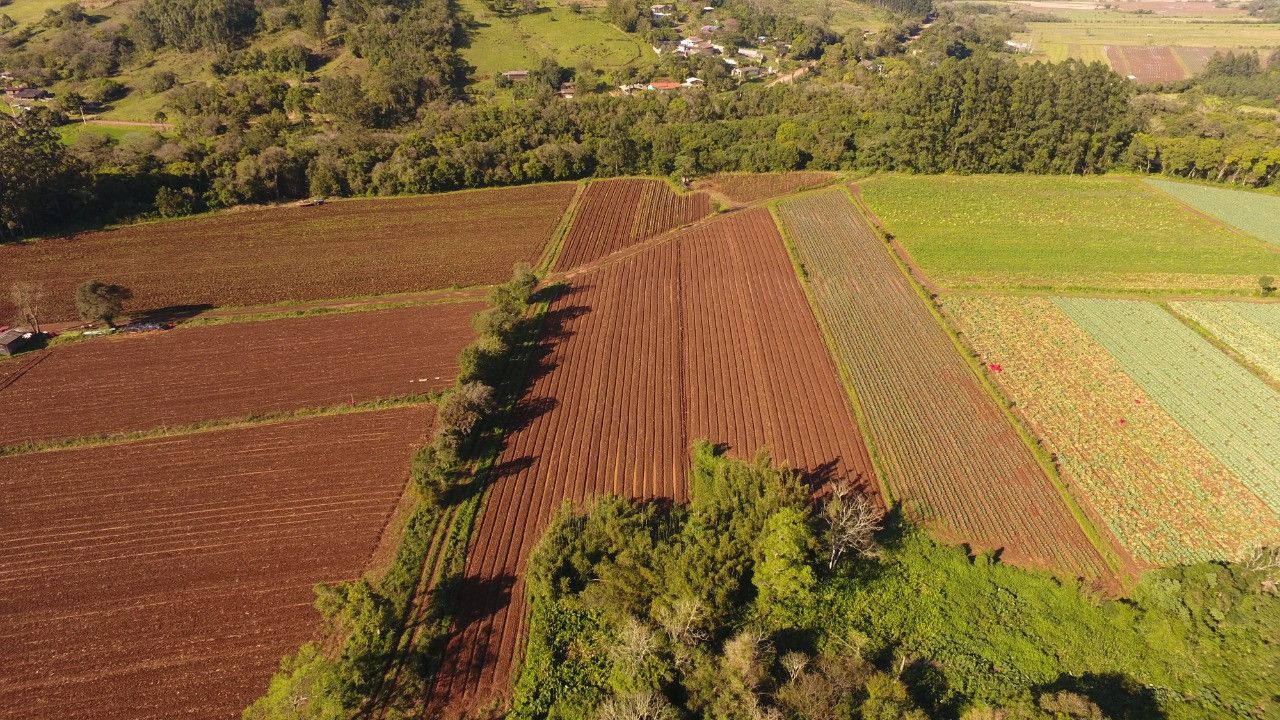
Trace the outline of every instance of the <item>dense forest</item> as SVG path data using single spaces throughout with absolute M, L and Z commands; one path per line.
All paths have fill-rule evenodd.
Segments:
M 1122 169 L 1264 186 L 1274 183 L 1280 170 L 1280 130 L 1232 105 L 1275 96 L 1280 59 L 1237 54 L 1216 58 L 1202 76 L 1162 94 L 1146 93 L 1098 63 L 1020 64 L 1004 43 L 1020 21 L 981 4 L 932 8 L 916 1 L 883 3 L 900 18 L 881 31 L 842 37 L 736 0 L 722 4 L 736 29 L 725 43 L 745 42 L 756 34 L 787 38 L 792 63 L 809 62 L 809 81 L 793 85 L 739 84 L 709 57 L 666 58 L 657 70 L 675 77 L 697 73 L 707 87 L 674 93 L 606 94 L 612 83 L 636 80 L 634 68 L 604 74 L 589 67 L 564 67 L 547 57 L 510 102 L 486 102 L 469 95 L 469 70 L 457 51 L 467 34 L 468 20 L 443 0 L 146 0 L 123 20 L 101 21 L 73 3 L 49 12 L 37 28 L 0 34 L 0 65 L 30 84 L 82 79 L 82 91 L 62 93 L 47 108 L 0 121 L 0 143 L 15 149 L 0 158 L 0 172 L 15 174 L 37 159 L 51 171 L 5 187 L 0 219 L 9 238 L 148 215 L 170 216 L 243 203 L 271 202 L 313 195 L 386 195 L 632 173 L 693 176 L 709 172 L 811 169 L 863 171 L 1093 173 Z M 166 48 L 212 52 L 211 79 L 184 81 L 168 71 L 154 73 L 150 81 L 166 103 L 157 118 L 175 124 L 172 131 L 122 143 L 96 133 L 81 133 L 69 145 L 49 130 L 126 91 L 112 74 Z M 615 22 L 658 41 L 676 32 L 650 21 L 645 3 L 612 1 L 606 10 Z M 312 44 L 252 45 L 252 37 L 286 28 L 318 39 Z M 359 71 L 316 72 L 343 50 L 360 59 Z M 578 79 L 579 97 L 567 102 L 555 93 L 566 79 Z M 925 13 L 937 15 L 927 31 L 918 34 Z M 56 212 L 40 199 L 59 196 Z

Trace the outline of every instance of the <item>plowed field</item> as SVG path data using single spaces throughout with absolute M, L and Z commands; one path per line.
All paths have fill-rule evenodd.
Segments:
M 816 187 L 830 181 L 836 174 L 828 172 L 805 171 L 801 172 L 771 173 L 766 174 L 752 173 L 729 173 L 713 175 L 700 180 L 695 184 L 696 188 L 718 192 L 734 202 L 747 204 L 770 198 L 792 193 L 803 189 Z
M 546 334 L 547 352 L 522 403 L 523 422 L 509 439 L 474 537 L 460 607 L 466 609 L 429 703 L 454 714 L 504 698 L 525 632 L 523 574 L 527 555 L 560 503 L 614 492 L 634 497 L 686 499 L 687 451 L 697 437 L 728 443 L 735 454 L 748 456 L 764 445 L 815 480 L 846 477 L 875 493 L 869 460 L 837 374 L 768 212 L 756 209 L 674 235 L 673 240 L 576 278 L 570 292 L 551 307 Z
M 1106 575 L 1106 567 L 1050 480 L 992 398 L 979 383 L 952 342 L 892 259 L 890 252 L 842 190 L 833 190 L 782 202 L 778 209 L 809 277 L 820 312 L 832 330 L 837 353 L 850 374 L 869 427 L 870 439 L 883 463 L 891 487 L 913 518 L 926 522 L 946 536 L 988 548 L 1003 548 L 1005 559 L 1091 577 Z
M 671 230 L 709 215 L 712 211 L 709 198 L 705 193 L 677 194 L 663 181 L 644 179 L 617 179 L 592 182 L 584 193 L 557 266 L 566 269 L 590 262 L 635 243 Z
M 407 480 L 410 452 L 428 434 L 429 410 L 421 407 L 335 416 L 89 449 L 32 454 L 0 459 L 0 628 L 0 717 L 118 720 L 183 717 L 228 720 L 262 692 L 279 661 L 311 636 L 319 620 L 312 606 L 314 583 L 360 576 Z
M 1172 48 L 1166 46 L 1148 47 L 1122 46 L 1106 46 L 1106 52 L 1112 68 L 1121 75 L 1134 78 L 1138 83 L 1157 83 L 1170 82 L 1185 79 L 1188 75 L 1186 68 L 1180 63 Z
M 48 294 L 45 321 L 74 320 L 73 292 L 76 284 L 95 278 L 124 285 L 135 292 L 128 309 L 143 310 L 199 305 L 246 305 L 401 292 L 504 281 L 515 261 L 535 262 L 560 222 L 576 190 L 572 182 L 396 199 L 338 201 L 317 207 L 264 209 L 225 213 L 179 221 L 144 224 L 106 231 L 0 247 L 0 288 L 19 280 L 41 282 Z M 7 291 L 0 299 L 0 317 L 13 314 Z
M 469 319 L 484 303 L 465 302 L 260 322 L 240 323 L 86 341 L 58 347 L 0 391 L 7 412 L 0 416 L 0 445 L 172 426 L 263 413 L 422 393 L 449 385 L 457 371 L 456 354 L 473 336 Z

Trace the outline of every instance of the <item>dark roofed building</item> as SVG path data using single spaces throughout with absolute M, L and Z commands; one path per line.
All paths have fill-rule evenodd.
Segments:
M 28 331 L 17 329 L 10 329 L 0 334 L 0 356 L 10 356 L 20 352 L 28 346 L 34 336 Z

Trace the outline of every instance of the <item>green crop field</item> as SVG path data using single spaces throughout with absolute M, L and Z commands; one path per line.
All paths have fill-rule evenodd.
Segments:
M 1119 541 L 1136 558 L 1161 565 L 1236 558 L 1244 547 L 1263 537 L 1280 538 L 1280 521 L 1218 460 L 1125 373 L 1115 359 L 1047 298 L 1039 297 L 946 296 L 945 307 L 988 368 L 995 383 L 1057 459 L 1064 478 L 1098 514 Z
M 1229 228 L 1132 179 L 1025 176 L 886 176 L 877 176 L 860 184 L 865 200 L 930 277 L 942 284 L 953 287 L 1233 291 L 1242 294 L 1256 291 L 1258 275 L 1280 275 L 1280 255 L 1269 244 Z
M 1195 321 L 1244 358 L 1249 363 L 1275 380 L 1280 381 L 1280 304 L 1265 304 L 1222 302 L 1170 302 L 1175 311 Z
M 1280 196 L 1248 191 L 1230 189 L 1187 183 L 1152 179 L 1145 182 L 1204 212 L 1255 236 L 1274 244 L 1280 245 Z
M 1124 300 L 1057 299 L 1056 304 L 1115 357 L 1123 369 L 1176 420 L 1217 457 L 1274 512 L 1280 513 L 1280 394 L 1156 304 Z
M 1228 50 L 1272 48 L 1280 44 L 1280 23 L 1245 23 L 1195 18 L 1180 18 L 1097 11 L 1070 11 L 1047 9 L 1049 13 L 1065 18 L 1068 22 L 1032 22 L 1026 24 L 1027 31 L 1015 34 L 1014 40 L 1032 45 L 1032 58 L 1055 61 L 1070 58 L 1106 62 L 1105 46 L 1167 46 Z
M 475 67 L 477 78 L 485 78 L 509 69 L 535 69 L 543 58 L 553 58 L 563 66 L 574 67 L 587 60 L 599 70 L 608 70 L 630 65 L 642 66 L 655 64 L 657 56 L 643 40 L 627 33 L 603 20 L 598 9 L 584 7 L 579 14 L 567 7 L 552 3 L 531 14 L 509 18 L 498 17 L 477 0 L 460 0 L 459 8 L 473 15 L 476 21 L 471 30 L 469 43 L 462 48 L 463 59 Z

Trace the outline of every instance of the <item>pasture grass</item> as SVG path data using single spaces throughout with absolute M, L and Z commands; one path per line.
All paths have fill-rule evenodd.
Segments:
M 477 79 L 487 79 L 498 73 L 513 69 L 535 70 L 543 58 L 553 58 L 563 66 L 575 67 L 587 60 L 599 70 L 609 70 L 629 66 L 645 66 L 655 64 L 657 57 L 644 41 L 608 23 L 597 9 L 585 7 L 578 14 L 559 4 L 544 6 L 534 13 L 508 18 L 494 14 L 478 0 L 459 0 L 459 8 L 475 17 L 468 40 L 461 49 L 462 57 L 474 67 Z
M 1146 183 L 1220 220 L 1272 244 L 1280 245 L 1280 195 L 1275 195 L 1189 183 L 1155 179 L 1148 179 Z
M 914 176 L 884 175 L 860 183 L 865 201 L 932 280 L 953 288 L 977 287 L 1070 290 L 1116 290 L 1253 293 L 1260 275 L 1280 275 L 1280 254 L 1266 243 L 1225 226 L 1132 179 L 1028 176 Z

